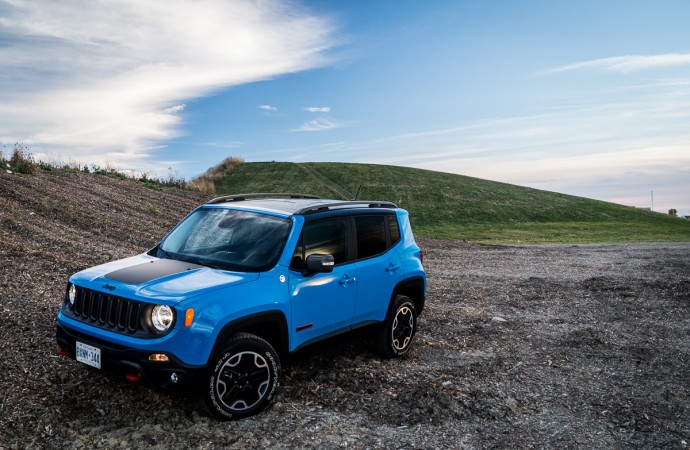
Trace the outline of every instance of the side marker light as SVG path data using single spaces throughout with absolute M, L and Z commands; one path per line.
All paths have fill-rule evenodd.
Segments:
M 190 308 L 186 310 L 185 315 L 185 327 L 190 327 L 192 324 L 194 316 L 194 308 Z

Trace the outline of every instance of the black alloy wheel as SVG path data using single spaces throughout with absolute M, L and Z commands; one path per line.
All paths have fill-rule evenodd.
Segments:
M 207 409 L 213 416 L 222 420 L 235 420 L 250 416 L 262 411 L 270 404 L 278 384 L 280 368 L 278 357 L 274 349 L 269 343 L 257 336 L 251 334 L 239 333 L 229 340 L 226 348 L 218 359 L 210 376 L 204 394 L 204 401 Z
M 414 315 L 411 308 L 407 306 L 402 306 L 397 311 L 392 326 L 392 346 L 398 351 L 404 351 L 409 345 L 414 334 L 415 322 Z
M 387 358 L 393 358 L 403 356 L 409 351 L 415 335 L 417 326 L 417 316 L 416 309 L 412 301 L 409 297 L 402 295 L 398 295 L 393 301 L 387 317 L 377 338 L 377 348 L 380 354 Z

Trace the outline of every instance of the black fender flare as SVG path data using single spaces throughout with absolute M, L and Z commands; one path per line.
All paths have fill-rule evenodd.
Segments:
M 253 334 L 262 338 L 272 345 L 282 360 L 288 353 L 289 345 L 289 338 L 287 320 L 283 312 L 275 310 L 256 313 L 242 317 L 225 324 L 218 334 L 209 358 L 209 365 L 213 362 L 223 350 L 225 344 L 231 336 L 239 332 L 244 332 Z
M 392 305 L 393 301 L 397 295 L 405 295 L 411 298 L 415 305 L 416 310 L 418 317 L 424 309 L 425 301 L 425 282 L 423 276 L 415 276 L 403 280 L 396 284 L 395 288 L 393 290 L 389 305 Z

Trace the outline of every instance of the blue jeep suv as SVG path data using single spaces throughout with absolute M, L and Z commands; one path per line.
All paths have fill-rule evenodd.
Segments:
M 57 339 L 61 354 L 99 370 L 111 372 L 164 390 L 199 389 L 205 408 L 218 419 L 237 419 L 259 413 L 271 403 L 280 378 L 280 361 L 303 347 L 336 335 L 365 327 L 374 331 L 377 350 L 386 358 L 400 357 L 409 351 L 417 328 L 417 319 L 425 305 L 426 281 L 421 252 L 415 241 L 406 211 L 389 202 L 328 200 L 305 194 L 246 194 L 216 198 L 194 210 L 152 249 L 140 255 L 89 268 L 70 277 L 57 321 Z

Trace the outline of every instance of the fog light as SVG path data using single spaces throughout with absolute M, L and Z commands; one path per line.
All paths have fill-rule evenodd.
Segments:
M 148 359 L 151 361 L 161 362 L 165 362 L 169 361 L 169 357 L 165 354 L 161 353 L 157 353 L 155 354 L 151 354 Z
M 170 381 L 174 384 L 176 384 L 177 383 L 179 379 L 177 374 L 176 373 L 172 373 L 170 376 Z

